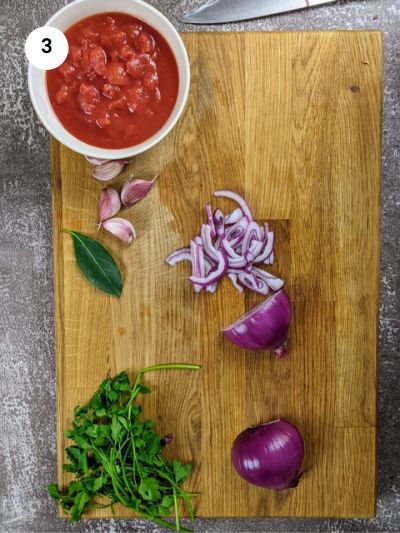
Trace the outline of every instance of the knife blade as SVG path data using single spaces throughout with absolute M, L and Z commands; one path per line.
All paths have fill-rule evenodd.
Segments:
M 183 17 L 182 22 L 193 24 L 209 24 L 231 22 L 245 20 L 277 14 L 334 2 L 335 0 L 208 0 L 206 3 L 190 12 Z

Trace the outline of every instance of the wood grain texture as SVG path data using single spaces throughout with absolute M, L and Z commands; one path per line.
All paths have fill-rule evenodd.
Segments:
M 115 182 L 119 186 L 130 173 L 144 178 L 162 174 L 150 196 L 125 214 L 137 228 L 138 240 L 127 249 L 109 235 L 95 232 L 98 199 L 102 184 L 93 179 L 84 158 L 53 142 L 53 210 L 57 351 L 57 399 L 59 483 L 68 480 L 61 468 L 66 442 L 61 432 L 70 425 L 73 406 L 86 401 L 104 377 L 126 369 L 132 374 L 140 367 L 158 362 L 188 362 L 202 364 L 201 373 L 171 372 L 145 377 L 153 392 L 144 402 L 145 415 L 158 421 L 160 434 L 173 432 L 172 452 L 184 460 L 194 460 L 195 469 L 187 486 L 202 493 L 195 504 L 198 516 L 373 516 L 375 512 L 375 456 L 377 329 L 379 273 L 380 139 L 382 62 L 382 35 L 378 32 L 313 32 L 309 33 L 183 34 L 192 66 L 192 83 L 187 110 L 171 134 L 150 152 L 137 157 Z M 269 219 L 277 235 L 277 261 L 272 270 L 286 279 L 293 306 L 289 359 L 276 360 L 268 353 L 245 352 L 224 340 L 219 330 L 261 299 L 253 295 L 239 296 L 226 281 L 215 295 L 194 295 L 187 281 L 188 265 L 167 268 L 163 260 L 170 251 L 189 242 L 204 218 L 202 207 L 217 188 L 230 188 L 246 195 L 258 220 Z M 275 493 L 248 485 L 235 474 L 229 458 L 233 438 L 248 425 L 284 416 L 298 425 L 306 441 L 305 474 L 297 489 Z M 71 240 L 59 231 L 65 226 L 100 238 L 122 265 L 125 287 L 120 301 L 99 293 L 82 278 L 75 265 Z M 109 516 L 106 510 L 96 512 L 96 516 Z M 222 209 L 234 207 L 221 200 Z M 130 514 L 119 509 L 120 517 Z

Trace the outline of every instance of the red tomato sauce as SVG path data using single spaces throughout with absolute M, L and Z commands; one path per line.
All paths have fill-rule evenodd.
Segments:
M 55 113 L 65 128 L 78 139 L 94 146 L 110 149 L 121 149 L 141 143 L 161 129 L 173 110 L 177 97 L 179 81 L 177 64 L 173 53 L 166 41 L 156 30 L 141 20 L 124 13 L 103 13 L 80 20 L 65 32 L 69 45 L 69 53 L 65 62 L 58 68 L 47 72 L 46 76 L 48 96 Z

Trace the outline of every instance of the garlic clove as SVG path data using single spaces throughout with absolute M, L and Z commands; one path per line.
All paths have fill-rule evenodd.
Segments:
M 109 162 L 112 160 L 107 159 L 103 159 L 87 156 L 85 155 L 86 160 L 93 165 L 96 166 L 104 164 Z
M 128 220 L 121 218 L 112 218 L 105 221 L 102 225 L 104 229 L 108 231 L 113 235 L 117 237 L 127 244 L 131 244 L 136 237 L 136 233 L 133 225 Z
M 122 204 L 129 207 L 133 205 L 143 199 L 149 192 L 158 176 L 156 176 L 150 181 L 139 179 L 131 179 L 125 183 L 122 189 L 121 194 L 121 198 Z
M 107 181 L 112 179 L 116 177 L 122 170 L 127 162 L 126 160 L 112 160 L 94 167 L 92 174 L 95 178 L 101 181 Z
M 118 213 L 121 208 L 121 203 L 120 199 L 119 194 L 116 190 L 111 187 L 108 187 L 103 189 L 100 196 L 99 205 L 99 219 L 100 225 L 106 220 L 112 218 Z

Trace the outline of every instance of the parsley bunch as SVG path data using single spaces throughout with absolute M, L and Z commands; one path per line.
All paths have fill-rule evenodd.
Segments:
M 197 493 L 190 493 L 182 489 L 182 484 L 190 475 L 192 464 L 183 464 L 175 459 L 169 461 L 164 457 L 163 450 L 167 440 L 161 439 L 154 429 L 155 422 L 141 420 L 141 406 L 135 402 L 138 395 L 149 393 L 149 389 L 140 383 L 144 372 L 166 369 L 185 369 L 198 370 L 200 366 L 185 364 L 162 364 L 140 369 L 132 386 L 125 371 L 115 377 L 104 380 L 87 405 L 76 407 L 74 411 L 73 428 L 64 432 L 76 444 L 65 449 L 69 462 L 64 465 L 64 470 L 75 474 L 75 479 L 70 482 L 66 492 L 61 492 L 55 482 L 48 486 L 49 493 L 69 516 L 72 522 L 80 520 L 83 513 L 93 508 L 111 507 L 118 502 L 135 511 L 140 515 L 174 531 L 190 531 L 180 525 L 179 501 L 185 502 L 190 519 L 194 521 L 191 499 Z M 111 502 L 105 505 L 95 500 L 99 497 L 107 497 Z M 165 520 L 174 508 L 174 523 Z

